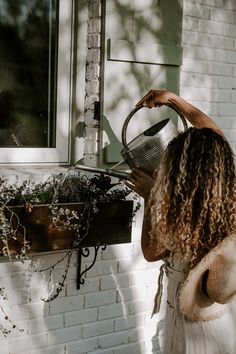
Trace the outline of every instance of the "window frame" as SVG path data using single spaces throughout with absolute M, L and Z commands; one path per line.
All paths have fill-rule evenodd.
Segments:
M 32 148 L 24 147 L 0 147 L 0 165 L 25 165 L 29 164 L 38 165 L 48 165 L 57 164 L 70 165 L 71 145 L 71 129 L 72 107 L 72 69 L 73 47 L 73 0 L 59 0 L 59 14 L 58 37 L 58 53 L 56 95 L 56 144 L 55 148 L 46 148 L 36 147 Z

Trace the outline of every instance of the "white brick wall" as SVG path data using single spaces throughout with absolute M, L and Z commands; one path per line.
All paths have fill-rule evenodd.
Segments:
M 76 272 L 77 258 L 74 252 L 68 275 L 65 289 L 55 301 L 50 303 L 43 303 L 40 299 L 41 294 L 47 295 L 51 286 L 59 280 L 65 264 L 59 264 L 53 274 L 52 283 L 48 285 L 44 275 L 35 274 L 31 276 L 27 273 L 28 261 L 24 264 L 17 262 L 12 263 L 4 262 L 0 263 L 0 282 L 7 288 L 9 299 L 1 302 L 9 316 L 13 317 L 17 325 L 25 330 L 22 334 L 14 331 L 6 338 L 0 335 L 0 354 L 7 354 L 157 354 L 161 354 L 162 333 L 164 312 L 164 303 L 159 315 L 150 318 L 158 273 L 159 263 L 149 264 L 143 259 L 140 250 L 140 229 L 142 218 L 142 212 L 140 212 L 133 227 L 133 242 L 129 244 L 110 246 L 104 251 L 99 250 L 96 264 L 86 275 L 85 283 L 80 290 L 76 290 Z M 180 78 L 180 94 L 185 98 L 211 115 L 223 130 L 236 151 L 236 121 L 235 117 L 236 101 L 236 28 L 235 15 L 236 5 L 234 0 L 184 0 L 183 35 L 183 61 Z M 96 165 L 98 161 L 99 122 L 94 119 L 94 102 L 99 98 L 101 9 L 99 0 L 90 0 L 87 39 L 85 115 L 86 138 L 84 156 L 85 164 Z M 39 256 L 40 262 L 46 266 L 53 263 L 61 254 L 51 254 Z M 91 257 L 83 260 L 83 268 L 90 263 Z M 1 313 L 0 320 L 4 320 Z
M 235 95 L 236 81 L 235 83 L 236 63 L 235 49 L 236 43 L 235 1 L 211 1 L 207 0 L 199 1 L 184 0 L 183 39 L 184 52 L 180 78 L 180 94 L 199 108 L 203 110 L 212 117 L 223 130 L 226 136 L 229 140 L 236 153 L 236 133 L 234 129 L 236 116 Z

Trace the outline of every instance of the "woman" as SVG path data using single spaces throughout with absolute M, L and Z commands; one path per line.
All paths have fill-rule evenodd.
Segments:
M 151 108 L 163 105 L 168 105 L 180 112 L 193 126 L 180 134 L 170 142 L 159 166 L 151 178 L 138 169 L 133 171 L 130 180 L 125 183 L 144 198 L 145 208 L 141 241 L 142 252 L 147 261 L 156 261 L 164 258 L 166 272 L 169 279 L 166 314 L 165 354 L 236 354 L 236 319 L 229 310 L 227 303 L 233 302 L 236 292 L 235 276 L 236 266 L 236 237 L 234 233 L 236 229 L 236 184 L 234 156 L 230 147 L 218 126 L 205 114 L 178 96 L 168 91 L 152 90 L 138 102 L 137 106 L 146 106 Z

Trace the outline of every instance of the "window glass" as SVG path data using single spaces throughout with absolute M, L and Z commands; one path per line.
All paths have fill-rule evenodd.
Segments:
M 56 147 L 56 76 L 57 72 L 58 32 L 59 0 L 0 0 L 0 148 L 9 147 Z

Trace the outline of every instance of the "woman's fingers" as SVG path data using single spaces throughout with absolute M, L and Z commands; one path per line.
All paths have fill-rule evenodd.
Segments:
M 136 105 L 136 107 L 142 107 L 140 106 L 151 108 L 156 107 L 154 106 L 158 105 L 156 101 L 157 97 L 155 97 L 155 95 L 154 90 L 152 90 L 144 96 Z
M 136 107 L 139 107 L 144 106 L 150 108 L 156 107 L 164 105 L 168 103 L 168 99 L 170 95 L 170 93 L 169 91 L 161 90 L 150 90 L 147 94 L 140 99 L 136 105 Z
M 142 106 L 147 103 L 146 102 L 146 101 L 153 97 L 153 90 L 151 90 L 137 102 L 135 106 L 138 107 Z
M 134 191 L 144 198 L 147 198 L 154 184 L 154 180 L 148 175 L 142 171 L 138 169 L 134 169 L 131 174 L 128 180 L 125 181 L 125 185 L 127 186 Z

